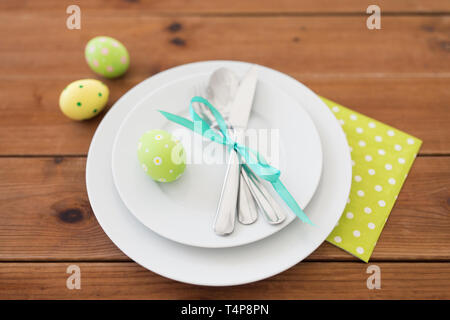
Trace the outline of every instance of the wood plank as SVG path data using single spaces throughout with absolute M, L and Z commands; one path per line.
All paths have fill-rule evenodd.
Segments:
M 403 75 L 450 76 L 450 16 L 383 17 L 382 30 L 367 30 L 366 18 L 357 16 L 343 17 L 199 17 L 106 16 L 100 15 L 86 17 L 81 30 L 69 30 L 65 28 L 63 18 L 30 13 L 15 15 L 0 13 L 0 75 L 1 79 L 25 78 L 37 81 L 47 78 L 58 78 L 75 79 L 93 76 L 83 57 L 84 46 L 93 36 L 105 34 L 113 36 L 125 43 L 131 55 L 131 65 L 127 78 L 144 78 L 158 71 L 189 62 L 216 59 L 241 60 L 262 64 L 292 74 L 387 75 Z M 173 28 L 174 23 L 179 24 L 179 28 Z
M 85 179 L 85 158 L 56 158 L 52 159 L 16 158 L 0 159 L 3 165 L 0 169 L 0 256 L 5 260 L 50 260 L 63 256 L 69 259 L 94 260 L 126 259 L 103 232 L 96 219 L 90 207 L 86 192 Z
M 420 138 L 424 141 L 420 154 L 450 154 L 450 140 L 446 137 L 450 136 L 450 115 L 448 111 L 450 98 L 450 78 L 360 78 L 318 77 L 289 73 L 319 94 Z M 67 79 L 38 80 L 32 79 L 16 79 L 14 80 L 0 80 L 0 115 L 0 155 L 86 155 L 94 132 L 103 115 L 86 122 L 74 122 L 63 116 L 58 107 L 59 92 L 71 81 Z M 110 105 L 141 80 L 122 79 L 105 81 L 111 90 Z
M 93 13 L 117 13 L 119 9 L 122 14 L 138 13 L 155 14 L 234 14 L 257 13 L 277 14 L 284 13 L 365 13 L 366 8 L 373 2 L 356 0 L 341 0 L 337 2 L 332 0 L 317 0 L 313 1 L 299 0 L 279 0 L 275 1 L 269 0 L 216 0 L 212 1 L 190 0 L 187 5 L 186 0 L 167 0 L 163 1 L 151 0 L 132 1 L 128 0 L 80 0 L 76 2 L 84 12 Z M 379 0 L 375 3 L 381 7 L 383 13 L 423 13 L 446 12 L 450 11 L 450 6 L 447 0 L 397 0 L 393 1 L 385 0 Z M 64 14 L 65 8 L 74 2 L 55 0 L 25 1 L 3 0 L 0 4 L 0 9 L 10 12 L 19 11 L 36 11 L 57 14 Z
M 86 195 L 84 178 L 85 158 L 0 158 L 0 261 L 98 261 L 129 260 L 112 243 L 99 226 L 91 209 Z M 450 261 L 450 240 L 448 230 L 450 230 L 449 200 L 450 172 L 450 157 L 425 157 L 417 159 L 386 225 L 372 257 L 372 261 L 389 260 L 441 260 Z M 339 260 L 357 260 L 353 256 L 329 244 L 324 244 L 307 259 L 316 261 Z
M 272 278 L 243 286 L 225 287 L 206 287 L 189 285 L 170 280 L 153 273 L 134 263 L 79 263 L 81 274 L 81 290 L 70 290 L 65 287 L 68 276 L 66 270 L 70 263 L 0 263 L 0 299 L 196 299 L 207 300 L 212 298 L 225 300 L 242 299 L 450 299 L 450 263 L 377 263 L 381 271 L 381 289 L 367 289 L 367 278 L 371 275 L 366 273 L 368 265 L 363 263 L 324 263 L 310 262 L 302 263 Z

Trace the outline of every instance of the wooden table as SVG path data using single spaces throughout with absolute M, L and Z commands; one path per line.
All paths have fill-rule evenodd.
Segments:
M 105 298 L 196 299 L 313 299 L 450 298 L 450 129 L 450 1 L 417 0 L 375 1 L 381 8 L 381 30 L 368 30 L 366 8 L 372 1 L 228 0 L 103 1 L 99 0 L 73 1 L 50 0 L 32 1 L 2 0 L 0 8 L 0 298 L 87 299 Z M 131 55 L 131 68 L 124 78 L 105 81 L 111 91 L 110 106 L 131 87 L 154 74 L 171 67 L 194 61 L 217 59 L 243 60 L 268 66 L 291 75 L 320 94 L 362 113 L 423 139 L 424 144 L 387 223 L 369 264 L 364 263 L 326 242 L 303 262 L 283 273 L 266 280 L 243 286 L 220 288 L 199 287 L 168 280 L 135 264 L 113 244 L 101 229 L 90 207 L 85 188 L 85 167 L 87 151 L 93 134 L 102 117 L 81 123 L 70 121 L 59 112 L 58 99 L 61 91 L 69 82 L 84 78 L 97 78 L 84 61 L 84 47 L 88 40 L 96 35 L 109 35 L 124 41 Z M 81 30 L 66 29 L 66 6 L 77 3 L 81 8 Z M 67 267 L 73 263 L 81 268 L 81 290 L 66 289 Z M 381 290 L 369 290 L 366 285 L 368 265 L 378 265 L 381 269 Z

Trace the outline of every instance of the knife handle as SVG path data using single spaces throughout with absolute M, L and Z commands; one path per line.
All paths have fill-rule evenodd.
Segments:
M 215 233 L 219 235 L 226 235 L 232 233 L 234 229 L 236 217 L 237 199 L 239 184 L 240 166 L 238 153 L 232 148 L 229 153 L 227 169 L 218 206 L 213 227 Z

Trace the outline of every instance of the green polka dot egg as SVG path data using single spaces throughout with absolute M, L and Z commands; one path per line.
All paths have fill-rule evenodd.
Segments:
M 127 70 L 129 66 L 129 55 L 127 50 L 124 45 L 114 38 L 103 36 L 97 37 L 90 40 L 86 46 L 85 51 L 85 57 L 88 64 L 94 72 L 108 78 L 114 78 L 123 75 Z
M 99 81 L 94 79 L 85 79 L 71 82 L 62 92 L 60 96 L 59 103 L 61 111 L 68 117 L 74 120 L 84 120 L 92 118 L 101 112 L 107 103 L 109 95 L 109 90 L 106 85 Z
M 153 180 L 160 182 L 170 182 L 176 180 L 181 176 L 185 169 L 186 156 L 185 151 L 181 143 L 168 132 L 163 130 L 151 130 L 142 135 L 138 143 L 138 158 L 142 168 Z

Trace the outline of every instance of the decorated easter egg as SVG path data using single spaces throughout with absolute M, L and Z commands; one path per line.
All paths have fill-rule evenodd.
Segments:
M 85 79 L 81 80 L 78 80 L 71 83 L 63 90 L 60 96 L 59 103 L 61 111 L 68 117 L 74 120 L 82 120 L 89 119 L 100 113 L 107 103 L 109 95 L 109 90 L 106 85 L 99 81 L 94 79 Z
M 151 130 L 142 135 L 138 143 L 138 158 L 142 168 L 153 180 L 160 182 L 170 182 L 179 178 L 185 170 L 186 156 L 185 151 L 181 143 L 167 131 L 161 130 Z
M 103 36 L 92 38 L 87 44 L 85 50 L 85 58 L 91 69 L 95 72 L 105 77 L 110 78 L 118 77 L 125 73 L 129 66 L 129 55 L 127 50 L 124 45 L 114 38 Z

